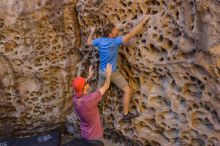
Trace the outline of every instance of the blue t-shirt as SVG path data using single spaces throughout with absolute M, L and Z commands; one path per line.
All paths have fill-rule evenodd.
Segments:
M 100 59 L 100 67 L 99 67 L 101 71 L 104 71 L 106 69 L 107 63 L 110 63 L 112 66 L 112 70 L 114 73 L 117 69 L 117 65 L 118 51 L 119 46 L 123 43 L 122 37 L 120 35 L 119 37 L 111 38 L 98 38 L 93 40 L 92 45 L 96 47 L 98 47 Z

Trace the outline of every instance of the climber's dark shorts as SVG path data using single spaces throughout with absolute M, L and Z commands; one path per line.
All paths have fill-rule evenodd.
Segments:
M 127 86 L 128 86 L 128 82 L 126 80 L 119 71 L 115 71 L 117 72 L 113 72 L 111 75 L 111 82 L 113 82 L 118 88 L 122 89 Z M 99 80 L 98 87 L 101 87 L 104 83 L 106 79 L 106 73 L 102 71 L 99 71 Z
M 104 146 L 103 140 L 89 140 L 82 138 L 74 138 L 74 139 L 63 145 L 64 146 Z
M 82 139 L 87 145 L 88 146 L 104 146 L 104 144 L 102 140 L 89 140 L 82 138 Z

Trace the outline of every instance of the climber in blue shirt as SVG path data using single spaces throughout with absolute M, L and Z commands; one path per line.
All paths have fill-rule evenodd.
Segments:
M 124 120 L 128 120 L 134 118 L 138 116 L 138 114 L 130 113 L 129 110 L 130 99 L 131 93 L 131 89 L 127 81 L 118 70 L 117 67 L 118 49 L 121 44 L 126 43 L 133 37 L 142 30 L 143 26 L 150 17 L 149 15 L 145 15 L 141 20 L 130 32 L 123 36 L 118 36 L 119 32 L 119 29 L 115 27 L 115 25 L 111 23 L 107 24 L 104 28 L 102 34 L 103 32 L 103 37 L 97 38 L 93 40 L 92 37 L 95 31 L 95 28 L 91 28 L 91 32 L 89 36 L 87 41 L 87 45 L 91 45 L 98 48 L 99 52 L 100 59 L 99 76 L 99 81 L 98 85 L 100 88 L 104 82 L 106 77 L 105 74 L 106 65 L 109 63 L 112 65 L 112 69 L 111 82 L 112 82 L 118 87 L 124 91 L 123 102 L 123 110 L 124 114 L 122 119 Z

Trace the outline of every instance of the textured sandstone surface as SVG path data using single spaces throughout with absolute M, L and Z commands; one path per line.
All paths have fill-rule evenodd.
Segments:
M 20 0 L 4 0 L 0 4 L 2 8 L 0 11 L 0 39 L 0 97 L 0 136 L 35 134 L 37 132 L 42 132 L 59 126 L 61 120 L 62 110 L 65 105 L 66 98 L 72 95 L 69 85 L 77 66 L 76 65 L 81 59 L 80 53 L 78 49 L 80 40 L 79 37 L 79 27 L 77 23 L 76 12 L 74 8 L 76 4 L 74 1 L 66 1 L 40 0 L 36 1 Z
M 66 102 L 72 99 L 65 99 L 71 96 L 70 79 L 76 75 L 79 69 L 86 73 L 88 64 L 92 64 L 98 70 L 99 57 L 96 48 L 86 46 L 85 43 L 88 36 L 90 27 L 95 26 L 98 30 L 94 36 L 99 37 L 105 24 L 112 22 L 121 28 L 120 35 L 124 34 L 137 24 L 143 14 L 150 14 L 151 18 L 144 27 L 143 32 L 139 34 L 128 43 L 120 48 L 118 64 L 120 72 L 125 76 L 133 90 L 131 108 L 132 112 L 140 111 L 140 116 L 136 119 L 124 124 L 121 120 L 122 108 L 122 93 L 116 86 L 112 85 L 100 106 L 105 133 L 105 137 L 130 145 L 175 146 L 183 145 L 192 146 L 220 146 L 220 79 L 220 27 L 220 2 L 216 0 L 98 0 L 80 0 L 76 1 L 66 0 L 41 0 L 37 1 L 19 0 L 3 0 L 0 5 L 0 52 L 0 101 L 0 135 L 12 135 L 32 134 L 50 129 L 58 126 L 63 119 L 61 115 Z M 71 123 L 78 125 L 78 121 L 74 113 L 66 119 Z M 97 71 L 92 84 L 97 85 Z

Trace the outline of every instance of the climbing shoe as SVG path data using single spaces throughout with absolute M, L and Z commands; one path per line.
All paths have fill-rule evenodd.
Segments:
M 137 114 L 133 113 L 127 112 L 129 113 L 125 115 L 124 114 L 122 119 L 123 121 L 130 120 L 139 116 L 139 113 L 135 113 Z

